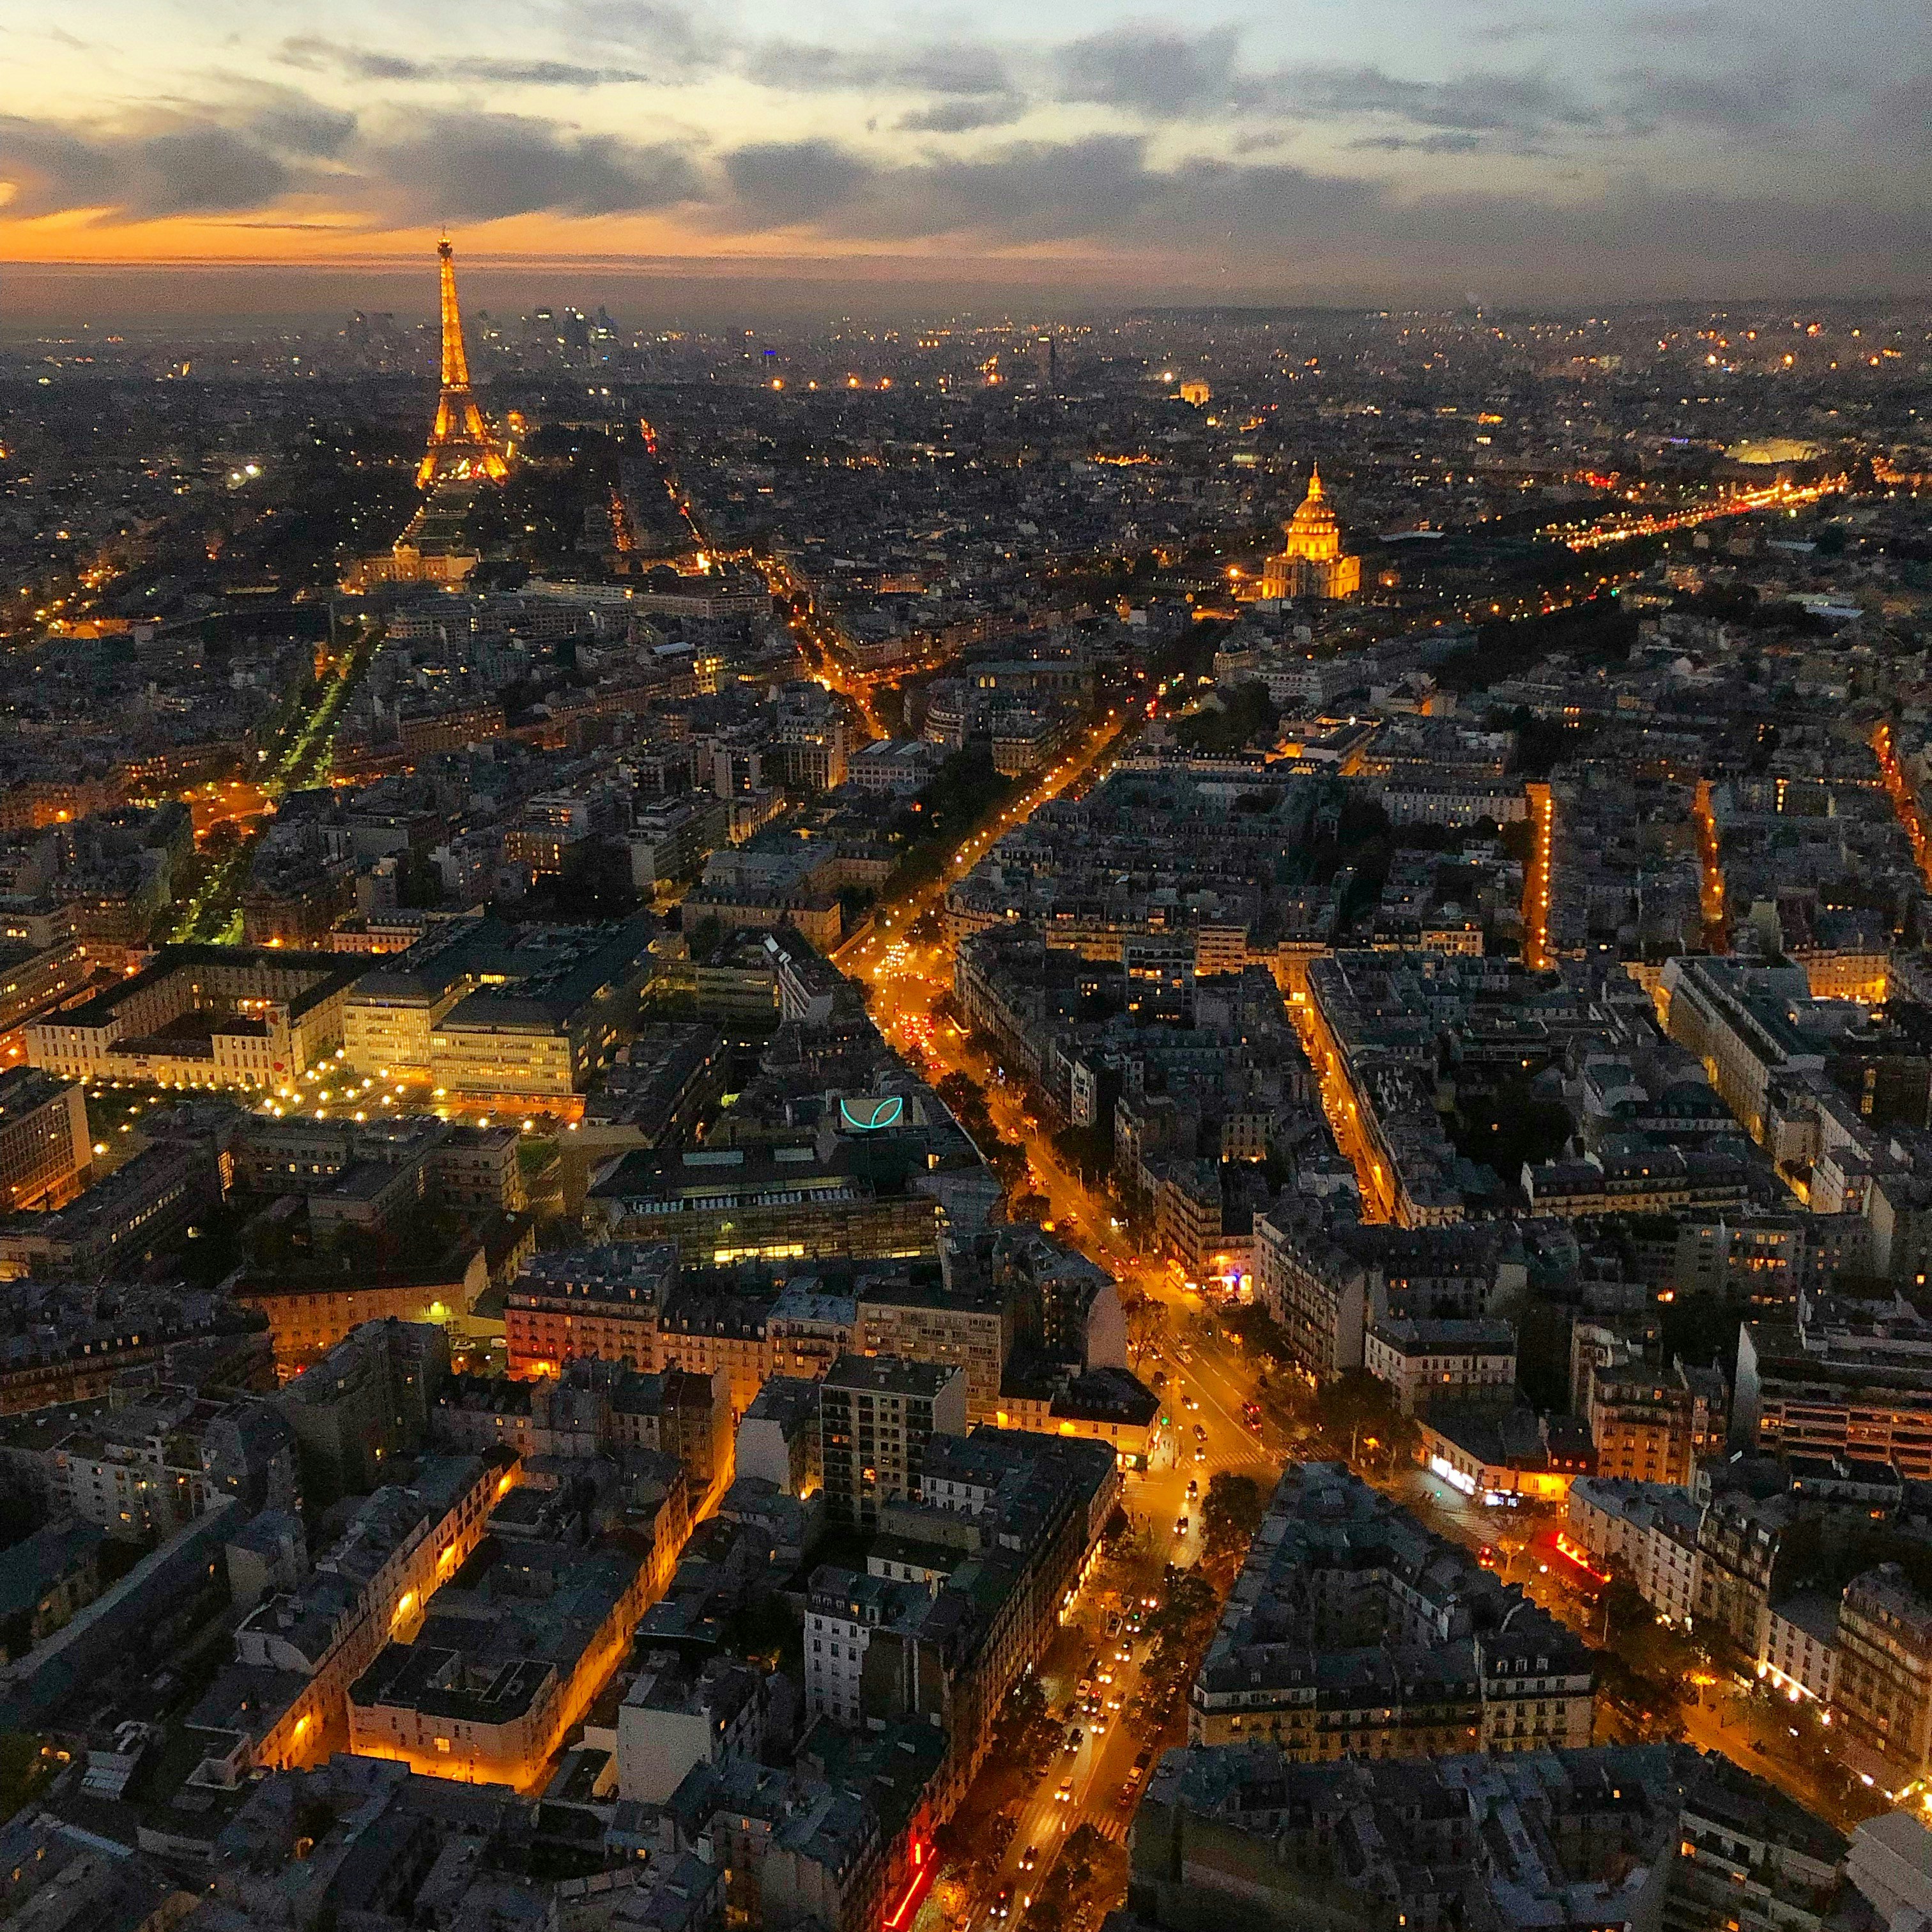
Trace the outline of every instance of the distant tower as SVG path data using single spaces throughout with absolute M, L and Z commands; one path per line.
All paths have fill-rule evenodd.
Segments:
M 418 486 L 426 489 L 450 478 L 502 480 L 508 469 L 500 445 L 487 426 L 472 393 L 454 278 L 452 245 L 446 236 L 437 245 L 440 268 L 441 387 L 438 406 L 426 453 L 418 469 Z
M 1259 591 L 1262 598 L 1310 597 L 1337 600 L 1354 595 L 1360 587 L 1360 560 L 1343 552 L 1339 523 L 1325 494 L 1316 466 L 1312 470 L 1306 498 L 1285 529 L 1283 550 L 1266 559 Z

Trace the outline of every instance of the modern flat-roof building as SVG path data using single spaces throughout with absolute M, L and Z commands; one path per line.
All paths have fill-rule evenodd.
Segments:
M 92 1160 L 83 1086 L 34 1068 L 22 1066 L 0 1073 L 0 1211 L 62 1207 L 78 1193 Z
M 581 1093 L 637 1021 L 638 995 L 654 969 L 649 944 L 660 928 L 651 915 L 640 914 L 614 926 L 521 928 L 513 946 L 488 963 L 478 986 L 446 1011 L 430 1030 L 430 1077 L 454 1102 L 488 1108 L 525 1108 L 577 1118 L 582 1112 Z
M 420 943 L 367 973 L 344 1012 L 344 1058 L 364 1073 L 429 1079 L 454 1103 L 490 1110 L 533 1110 L 576 1118 L 585 1088 L 636 1021 L 638 995 L 654 969 L 649 944 L 659 928 L 650 915 L 642 913 L 612 926 L 512 926 L 491 916 L 441 922 Z
M 1801 1298 L 1795 1320 L 1746 1322 L 1741 1329 L 1730 1432 L 1735 1443 L 1789 1455 L 1842 1456 L 1890 1464 L 1910 1480 L 1932 1479 L 1932 1325 L 1902 1298 L 1875 1302 L 1810 1294 Z
M 508 941 L 510 930 L 499 922 L 469 916 L 436 922 L 416 944 L 386 958 L 362 976 L 344 1012 L 345 1059 L 364 1072 L 428 1080 L 431 1074 L 431 1038 L 435 1028 L 461 998 L 481 983 L 482 962 Z
M 914 1136 L 878 1134 L 862 1142 L 842 1140 L 823 1156 L 812 1146 L 704 1148 L 662 1153 L 643 1149 L 623 1156 L 595 1180 L 586 1203 L 586 1222 L 622 1239 L 673 1241 L 686 1266 L 752 1259 L 847 1256 L 867 1258 L 930 1256 L 937 1250 L 939 1206 L 934 1197 L 910 1185 L 925 1164 Z

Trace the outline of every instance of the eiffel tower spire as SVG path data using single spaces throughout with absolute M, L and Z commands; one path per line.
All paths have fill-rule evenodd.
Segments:
M 501 447 L 486 424 L 472 393 L 454 278 L 452 244 L 446 236 L 438 244 L 440 278 L 441 382 L 440 399 L 427 449 L 417 473 L 419 486 L 424 488 L 450 478 L 502 480 L 508 468 Z

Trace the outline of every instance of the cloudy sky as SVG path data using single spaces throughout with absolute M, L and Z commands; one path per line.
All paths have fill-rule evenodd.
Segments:
M 1297 299 L 1420 297 L 1450 290 L 1498 299 L 1924 291 L 1932 274 L 1932 8 L 1915 0 L 1282 0 L 1244 8 L 1196 0 L 1139 11 L 1092 0 L 92 0 L 86 8 L 0 1 L 0 263 L 308 262 L 365 265 L 416 258 L 446 224 L 470 262 L 651 263 L 777 275 L 813 268 L 944 283 L 950 275 Z

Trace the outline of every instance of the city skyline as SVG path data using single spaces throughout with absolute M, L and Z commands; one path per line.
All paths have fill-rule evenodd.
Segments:
M 1822 12 L 1784 3 L 1518 13 L 1487 0 L 1354 16 L 1308 4 L 1267 18 L 1198 4 L 1153 14 L 1085 3 L 1041 20 L 1005 4 L 955 14 L 908 8 L 879 22 L 746 4 L 709 12 L 575 0 L 532 14 L 490 6 L 458 16 L 429 0 L 230 16 L 116 0 L 80 29 L 46 21 L 0 29 L 11 70 L 10 113 L 0 118 L 0 244 L 18 314 L 74 308 L 76 290 L 172 287 L 177 308 L 211 299 L 153 272 L 223 266 L 216 286 L 238 311 L 308 308 L 294 286 L 248 268 L 312 268 L 327 288 L 421 259 L 446 224 L 482 272 L 566 274 L 578 300 L 668 280 L 797 289 L 799 306 L 903 302 L 906 290 L 1123 299 L 1522 302 L 1909 291 L 1932 265 L 1922 211 L 1931 165 L 1932 30 L 1921 11 L 1879 0 Z
M 1927 1932 L 1932 1919 L 1932 18 L 1888 0 L 1289 6 L 1268 17 L 1204 0 L 780 12 L 769 0 L 325 0 L 307 10 L 104 0 L 83 17 L 1 25 L 0 717 L 0 1920 L 49 1932 L 1196 1932 L 1216 1913 L 1276 1932 Z

